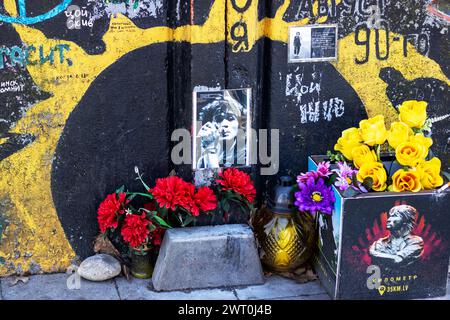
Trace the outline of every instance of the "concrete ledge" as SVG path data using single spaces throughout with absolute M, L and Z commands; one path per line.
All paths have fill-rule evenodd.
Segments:
M 304 300 L 321 300 L 326 299 L 327 295 L 323 287 L 321 286 L 319 281 L 314 281 L 301 284 L 289 279 L 277 275 L 273 275 L 268 277 L 265 284 L 260 286 L 252 286 L 241 288 L 236 288 L 235 291 L 239 300 L 251 300 L 280 299 L 295 300 L 299 299 Z
M 118 300 L 119 298 L 113 280 L 102 282 L 92 282 L 87 280 L 81 279 L 79 289 L 69 289 L 67 285 L 67 280 L 71 275 L 60 273 L 58 274 L 40 275 L 30 276 L 27 283 L 19 282 L 11 287 L 6 279 L 2 279 L 1 284 L 1 289 L 4 300 Z
M 249 226 L 232 224 L 227 225 L 196 227 L 171 229 L 166 232 L 155 267 L 152 279 L 154 289 L 158 291 L 166 291 L 231 286 L 255 285 L 264 283 L 264 279 L 253 232 Z
M 152 288 L 151 281 L 147 280 L 132 278 L 134 279 L 127 280 L 123 277 L 117 277 L 115 280 L 119 294 L 122 300 L 238 300 L 233 289 L 208 289 L 189 291 L 181 291 L 159 292 L 153 291 Z

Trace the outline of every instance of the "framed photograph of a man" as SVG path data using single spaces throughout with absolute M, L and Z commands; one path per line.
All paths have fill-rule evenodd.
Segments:
M 231 167 L 248 166 L 250 157 L 250 128 L 251 124 L 250 115 L 251 89 L 247 88 L 245 89 L 235 89 L 215 91 L 193 91 L 193 128 L 194 132 L 193 143 L 193 169 L 211 169 L 223 167 Z
M 306 25 L 302 26 L 291 26 L 289 30 L 288 57 L 288 63 L 305 62 L 329 61 L 337 59 L 337 25 Z

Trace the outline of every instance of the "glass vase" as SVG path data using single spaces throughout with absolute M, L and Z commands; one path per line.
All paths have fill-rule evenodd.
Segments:
M 153 265 L 152 261 L 151 250 L 141 250 L 143 251 L 131 250 L 131 266 L 130 271 L 133 276 L 140 279 L 148 279 L 152 277 L 153 269 Z

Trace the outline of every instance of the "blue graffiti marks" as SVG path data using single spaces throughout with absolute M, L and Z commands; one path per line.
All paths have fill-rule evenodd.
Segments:
M 5 62 L 10 64 L 12 66 L 19 65 L 20 67 L 24 67 L 28 65 L 41 65 L 48 63 L 51 65 L 55 65 L 55 52 L 59 52 L 59 63 L 62 64 L 66 62 L 68 66 L 73 66 L 73 61 L 65 56 L 65 51 L 70 52 L 70 46 L 66 44 L 59 44 L 52 47 L 46 48 L 42 45 L 37 48 L 32 45 L 22 47 L 14 46 L 10 48 L 4 46 L 0 48 L 0 70 L 5 69 Z
M 32 17 L 28 17 L 26 11 L 26 5 L 25 0 L 18 0 L 18 10 L 19 14 L 17 17 L 13 17 L 0 14 L 0 22 L 2 21 L 8 23 L 16 23 L 26 25 L 30 25 L 44 21 L 50 19 L 54 17 L 65 10 L 69 6 L 73 0 L 64 0 L 58 5 L 52 9 L 43 14 L 36 16 Z

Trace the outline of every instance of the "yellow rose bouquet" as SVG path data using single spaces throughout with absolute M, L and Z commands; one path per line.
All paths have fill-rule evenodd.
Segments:
M 349 163 L 357 170 L 355 182 L 362 184 L 368 191 L 390 191 L 401 192 L 406 191 L 417 192 L 421 190 L 430 190 L 442 186 L 444 182 L 441 173 L 449 179 L 445 172 L 441 172 L 441 161 L 434 156 L 430 148 L 433 143 L 431 136 L 431 122 L 426 115 L 427 102 L 423 101 L 410 100 L 404 102 L 398 107 L 399 115 L 398 121 L 392 122 L 387 130 L 384 117 L 380 115 L 360 121 L 358 128 L 354 127 L 344 130 L 334 147 L 334 153 L 330 151 L 327 154 L 331 161 L 336 161 Z M 393 157 L 392 161 L 385 161 L 384 155 Z

